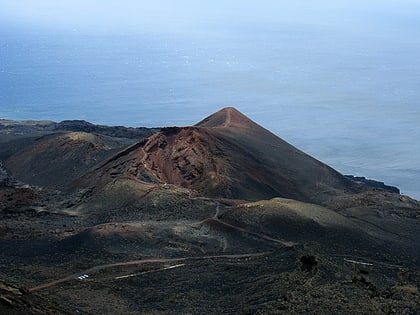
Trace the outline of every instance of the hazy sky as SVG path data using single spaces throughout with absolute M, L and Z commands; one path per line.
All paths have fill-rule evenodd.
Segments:
M 387 19 L 387 25 L 391 27 L 395 24 L 402 24 L 419 23 L 420 1 L 412 0 L 391 0 L 339 1 L 323 0 L 319 1 L 307 0 L 280 1 L 228 0 L 197 1 L 189 0 L 165 0 L 145 1 L 123 0 L 116 1 L 96 0 L 74 0 L 70 1 L 48 0 L 0 0 L 0 20 L 28 26 L 34 25 L 68 29 L 78 28 L 104 31 L 108 30 L 141 31 L 166 31 L 171 32 L 191 30 L 192 25 L 199 28 L 216 23 L 220 20 L 229 20 L 234 25 L 242 21 L 264 23 L 279 23 L 292 21 L 297 24 L 306 24 L 326 27 L 330 25 L 355 28 L 359 25 L 365 25 L 366 20 L 370 20 L 372 25 L 381 24 L 381 19 Z

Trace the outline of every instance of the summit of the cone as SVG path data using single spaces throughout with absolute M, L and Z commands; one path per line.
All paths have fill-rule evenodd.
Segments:
M 198 123 L 197 122 L 196 126 L 203 127 L 219 128 L 235 126 L 236 127 L 249 128 L 253 126 L 257 126 L 257 124 L 250 119 L 235 108 L 233 107 L 226 107 L 207 117 Z

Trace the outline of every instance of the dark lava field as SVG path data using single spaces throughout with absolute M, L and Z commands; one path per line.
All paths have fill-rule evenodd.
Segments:
M 420 202 L 399 193 L 398 189 L 363 177 L 346 176 L 299 150 L 229 106 L 191 126 L 154 129 L 98 126 L 82 121 L 0 121 L 0 314 L 420 314 L 420 244 L 418 240 L 420 229 Z

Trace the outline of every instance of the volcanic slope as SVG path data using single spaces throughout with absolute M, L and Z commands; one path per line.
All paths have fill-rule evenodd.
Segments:
M 69 313 L 106 314 L 238 313 L 285 314 L 317 313 L 322 314 L 384 313 L 417 314 L 420 298 L 418 225 L 420 203 L 405 196 L 350 181 L 334 170 L 293 147 L 232 108 L 225 108 L 193 126 L 164 128 L 138 142 L 80 131 L 70 133 L 61 131 L 26 140 L 18 137 L 11 149 L 0 146 L 0 277 L 36 292 L 65 308 Z M 0 303 L 13 304 L 18 308 L 31 297 L 0 292 Z M 56 191 L 72 181 L 71 190 Z M 19 181 L 24 181 L 44 187 L 33 187 Z M 11 143 L 9 134 L 3 143 Z
M 5 164 L 10 173 L 17 179 L 28 184 L 47 187 L 62 187 L 86 173 L 92 166 L 116 153 L 123 146 L 127 146 L 126 142 L 105 136 L 82 132 L 59 132 L 39 137 L 22 149 L 12 154 L 5 160 Z
M 194 126 L 186 127 L 169 127 L 134 145 L 105 162 L 93 172 L 84 177 L 83 181 L 91 185 L 104 184 L 121 177 L 149 182 L 174 184 L 197 192 L 203 196 L 209 197 L 257 200 L 279 197 L 290 198 L 302 201 L 319 203 L 330 196 L 341 195 L 345 192 L 355 190 L 355 184 L 328 166 L 302 152 L 252 121 L 234 108 L 229 107 L 221 110 L 203 120 Z

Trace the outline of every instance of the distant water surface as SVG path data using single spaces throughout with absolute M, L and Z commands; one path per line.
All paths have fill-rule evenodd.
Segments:
M 110 20 L 115 24 L 103 25 L 107 19 L 87 22 L 86 18 L 48 20 L 44 23 L 26 12 L 25 19 L 20 11 L 10 3 L 0 14 L 0 118 L 21 119 L 84 119 L 96 123 L 112 125 L 146 126 L 191 125 L 224 106 L 233 106 L 282 138 L 346 174 L 362 175 L 400 187 L 403 193 L 420 198 L 420 4 L 409 0 L 400 2 L 386 1 L 381 4 L 375 1 L 369 6 L 358 1 L 341 6 L 329 5 L 321 1 L 319 7 L 303 0 L 296 3 L 307 4 L 312 11 L 293 5 L 283 7 L 279 4 L 258 8 L 248 0 L 242 13 L 230 5 L 225 9 L 219 0 L 212 4 L 205 2 L 204 9 L 195 8 L 196 12 L 186 13 L 180 9 L 171 14 L 169 8 L 163 17 L 157 8 L 154 15 L 130 15 L 126 24 L 123 20 Z M 180 1 L 181 7 L 192 2 Z

